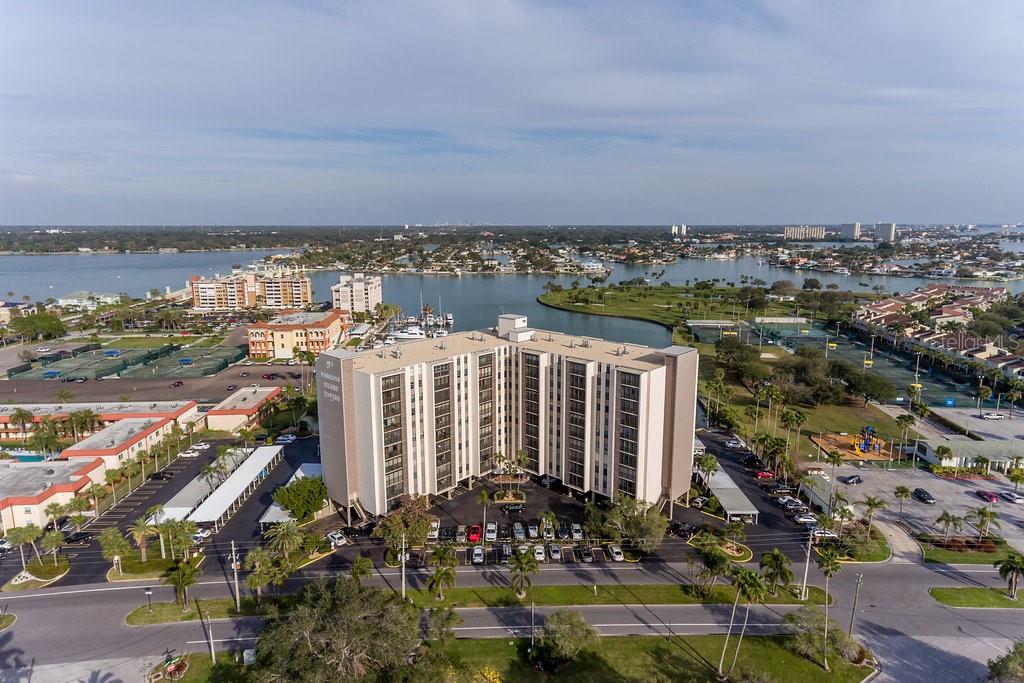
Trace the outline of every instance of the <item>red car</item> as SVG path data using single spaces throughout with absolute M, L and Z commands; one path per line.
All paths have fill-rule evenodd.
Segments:
M 770 471 L 763 470 L 756 472 L 755 477 L 760 480 L 767 479 L 774 479 L 774 474 Z
M 989 503 L 993 503 L 997 502 L 998 498 L 994 492 L 983 490 L 978 490 L 976 493 L 977 496 L 983 500 Z
M 467 538 L 468 542 L 472 543 L 476 543 L 480 541 L 482 533 L 481 525 L 472 525 L 469 529 L 467 534 Z

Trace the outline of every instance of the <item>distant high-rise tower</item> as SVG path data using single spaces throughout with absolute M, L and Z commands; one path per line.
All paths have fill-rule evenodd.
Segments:
M 856 240 L 859 239 L 861 231 L 861 225 L 858 221 L 854 223 L 841 224 L 840 229 L 840 235 L 842 239 Z
M 671 225 L 671 234 L 674 236 L 686 236 L 688 233 L 688 226 L 684 224 L 680 225 Z
M 875 230 L 875 236 L 876 240 L 881 241 L 894 242 L 896 239 L 896 223 L 876 223 Z

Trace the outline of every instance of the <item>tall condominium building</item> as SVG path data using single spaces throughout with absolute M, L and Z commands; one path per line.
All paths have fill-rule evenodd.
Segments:
M 346 337 L 348 318 L 344 311 L 331 310 L 324 312 L 290 312 L 276 317 L 266 322 L 255 323 L 249 326 L 247 331 L 249 352 L 250 356 L 280 359 L 292 359 L 295 350 L 319 354 L 340 343 Z
M 362 273 L 355 273 L 351 275 L 343 275 L 339 277 L 339 282 L 331 287 L 333 308 L 355 312 L 372 313 L 378 304 L 382 303 L 382 280 L 380 276 L 369 276 Z
M 201 312 L 229 311 L 253 308 L 284 309 L 304 308 L 312 303 L 312 288 L 310 279 L 303 272 L 279 270 L 262 273 L 248 272 L 213 278 L 192 277 L 189 282 L 194 310 Z
M 795 240 L 820 240 L 825 238 L 825 230 L 824 226 L 786 226 L 784 229 L 784 238 Z
M 894 242 L 896 239 L 896 223 L 877 223 L 875 229 L 875 239 L 881 241 Z
M 858 222 L 852 223 L 842 224 L 840 228 L 840 237 L 844 239 L 855 240 L 860 239 L 861 229 L 861 224 Z
M 321 354 L 316 362 L 321 456 L 328 494 L 344 513 L 384 514 L 395 507 L 403 494 L 444 494 L 467 480 L 492 472 L 501 460 L 495 455 L 525 453 L 526 470 L 535 475 L 551 475 L 575 491 L 613 498 L 624 495 L 653 502 L 681 497 L 690 485 L 694 439 L 698 353 L 694 348 L 675 346 L 659 349 L 531 329 L 523 315 L 501 315 L 496 328 L 407 343 L 379 351 L 354 352 L 338 349 Z
M 671 234 L 675 236 L 686 236 L 688 233 L 688 226 L 684 224 L 680 225 L 671 225 Z

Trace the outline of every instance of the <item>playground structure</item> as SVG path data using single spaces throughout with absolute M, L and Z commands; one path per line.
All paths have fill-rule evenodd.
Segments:
M 816 435 L 811 435 L 811 441 L 820 447 L 823 455 L 837 450 L 842 456 L 844 460 L 866 460 L 879 461 L 890 460 L 893 456 L 890 445 L 878 436 L 872 426 L 867 425 L 857 434 L 843 433 Z
M 191 657 L 191 652 L 187 650 L 181 655 L 176 657 L 169 655 L 165 656 L 164 660 L 151 671 L 148 680 L 152 682 L 163 680 L 180 680 L 187 674 L 189 667 L 189 661 Z

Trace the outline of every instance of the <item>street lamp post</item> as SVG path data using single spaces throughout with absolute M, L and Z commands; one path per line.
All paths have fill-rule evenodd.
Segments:
M 151 598 L 152 594 L 152 588 L 147 587 L 143 590 L 147 598 L 148 606 L 148 611 L 151 612 L 153 611 Z

